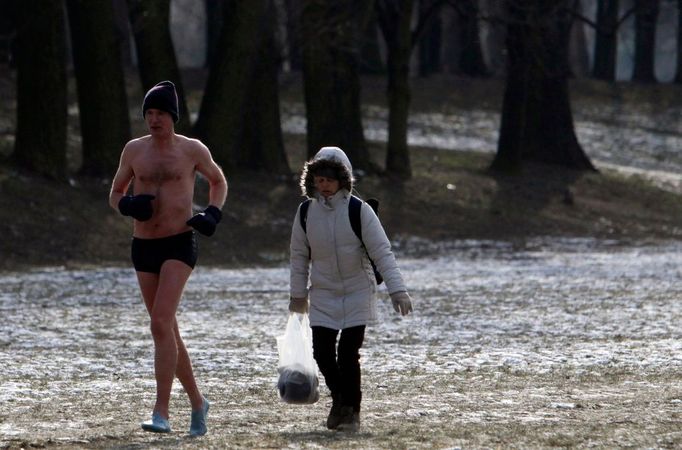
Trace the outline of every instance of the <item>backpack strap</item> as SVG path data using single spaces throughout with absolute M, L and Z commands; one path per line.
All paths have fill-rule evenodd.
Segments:
M 377 269 L 375 264 L 368 253 L 362 237 L 361 209 L 363 200 L 353 195 L 351 195 L 349 202 L 349 217 L 351 226 L 354 232 L 360 241 L 370 262 L 374 272 L 377 284 L 381 284 L 383 282 L 383 278 Z M 376 213 L 378 209 L 378 200 L 374 199 L 370 199 L 366 201 L 375 212 Z
M 362 243 L 364 248 L 364 242 L 362 238 L 361 210 L 363 201 L 359 198 L 351 194 L 349 202 L 349 217 L 351 226 L 355 234 Z
M 307 232 L 307 214 L 311 201 L 311 199 L 307 199 L 300 204 L 300 215 L 299 213 L 300 224 L 304 232 Z
M 307 213 L 312 199 L 309 198 L 305 200 L 300 204 L 300 211 L 299 216 L 300 224 L 304 232 L 307 233 Z M 311 250 L 308 246 L 309 254 L 309 260 L 311 255 Z

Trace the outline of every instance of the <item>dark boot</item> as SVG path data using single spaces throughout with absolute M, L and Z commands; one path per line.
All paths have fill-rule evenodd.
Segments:
M 348 430 L 348 428 L 342 428 L 350 424 L 353 420 L 353 415 L 354 415 L 352 406 L 345 406 L 339 405 L 335 411 L 332 404 L 332 410 L 329 414 L 329 418 L 333 418 L 331 422 L 332 427 L 328 418 L 327 421 L 327 427 L 331 430 L 339 430 L 343 429 Z M 332 412 L 334 414 L 332 417 Z
M 360 428 L 360 411 L 353 411 L 352 407 L 343 407 L 344 413 L 346 413 L 342 415 L 341 421 L 337 427 L 339 431 L 357 432 Z
M 347 407 L 342 405 L 340 402 L 335 400 L 332 404 L 332 406 L 327 419 L 327 429 L 336 429 L 343 420 L 346 419 L 350 412 L 352 415 L 352 408 Z

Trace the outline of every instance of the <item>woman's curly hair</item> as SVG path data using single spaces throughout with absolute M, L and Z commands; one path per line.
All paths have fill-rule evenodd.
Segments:
M 339 180 L 339 185 L 340 189 L 345 189 L 351 192 L 355 181 L 351 172 L 342 162 L 336 159 L 316 159 L 309 161 L 304 164 L 300 179 L 300 183 L 301 191 L 303 195 L 310 198 L 314 197 L 315 193 L 314 177 L 316 173 L 323 172 L 327 173 L 331 171 L 337 175 L 334 178 Z

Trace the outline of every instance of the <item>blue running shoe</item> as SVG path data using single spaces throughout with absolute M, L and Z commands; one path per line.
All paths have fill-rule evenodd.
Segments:
M 168 419 L 163 418 L 158 412 L 153 412 L 151 421 L 143 422 L 141 425 L 142 429 L 146 431 L 160 433 L 171 433 L 171 428 Z
M 191 423 L 189 433 L 192 437 L 205 435 L 207 432 L 206 420 L 208 411 L 210 405 L 208 400 L 203 396 L 203 403 L 202 408 L 196 411 L 192 411 L 191 416 Z

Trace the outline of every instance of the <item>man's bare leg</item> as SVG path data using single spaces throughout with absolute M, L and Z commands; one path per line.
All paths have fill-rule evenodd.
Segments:
M 186 381 L 187 366 L 191 367 L 184 343 L 176 338 L 177 325 L 175 319 L 175 314 L 186 283 L 192 271 L 190 267 L 178 260 L 170 260 L 165 262 L 159 275 L 148 273 L 138 272 L 138 278 L 145 303 L 151 317 L 151 330 L 155 346 L 155 375 L 157 387 L 157 395 L 154 411 L 167 419 L 169 415 L 169 406 L 172 383 L 179 365 L 182 367 L 183 377 Z M 185 360 L 179 363 L 179 357 Z M 197 403 L 201 406 L 201 399 Z
M 176 322 L 174 327 L 178 353 L 177 361 L 176 374 L 189 398 L 191 403 L 191 407 L 193 411 L 200 409 L 203 404 L 203 398 L 196 384 L 196 383 L 190 358 L 183 341 L 180 335 L 178 326 Z

